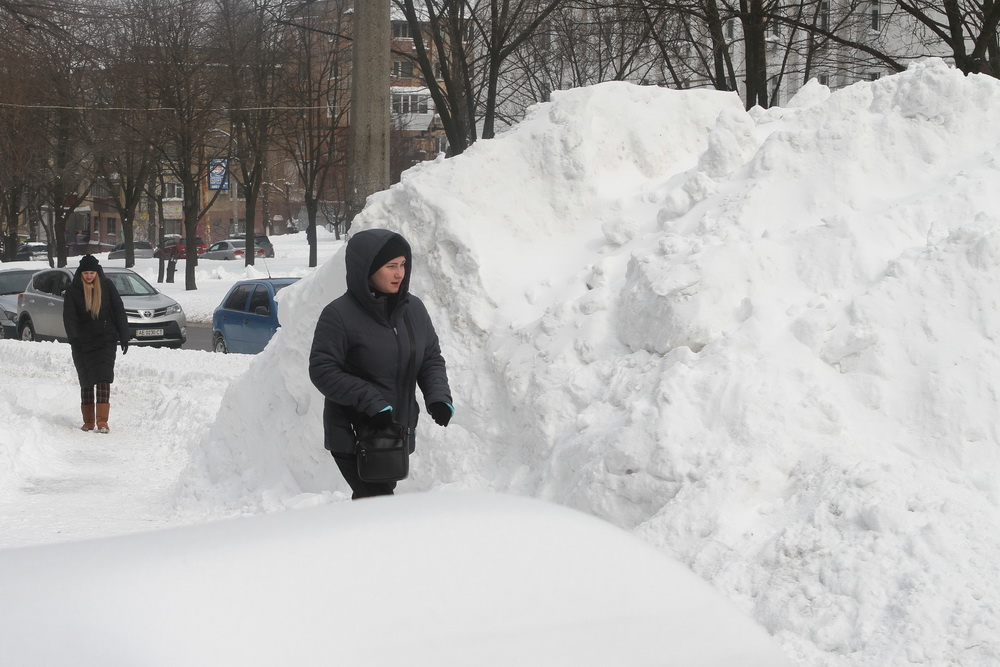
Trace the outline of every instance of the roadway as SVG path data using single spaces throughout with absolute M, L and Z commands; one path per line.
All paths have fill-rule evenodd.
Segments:
M 181 349 L 186 349 L 212 351 L 212 329 L 210 324 L 188 322 L 187 327 L 187 340 Z

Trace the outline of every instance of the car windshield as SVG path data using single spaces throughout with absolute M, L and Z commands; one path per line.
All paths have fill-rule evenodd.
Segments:
M 11 294 L 16 294 L 24 291 L 30 280 L 33 273 L 25 271 L 0 272 L 0 294 L 4 295 Z
M 116 273 L 108 273 L 107 276 L 113 283 L 119 292 L 121 296 L 145 296 L 155 294 L 156 290 L 137 274 L 131 273 Z

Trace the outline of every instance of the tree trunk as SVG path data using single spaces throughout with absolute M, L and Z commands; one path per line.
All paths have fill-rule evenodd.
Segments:
M 256 198 L 251 196 L 247 191 L 245 202 L 246 228 L 245 266 L 252 266 L 255 262 L 255 234 Z
M 747 109 L 758 105 L 764 108 L 768 107 L 766 44 L 765 36 L 766 26 L 762 0 L 743 0 L 741 4 L 744 35 L 746 71 L 746 96 L 745 105 Z
M 309 258 L 309 267 L 316 267 L 318 262 L 316 238 L 316 221 L 318 209 L 318 199 L 311 193 L 307 192 L 305 196 L 305 204 L 307 211 L 307 221 L 308 219 L 306 234 L 310 249 Z
M 183 207 L 184 225 L 186 246 L 185 251 L 185 290 L 196 290 L 197 242 L 197 227 L 200 210 L 200 194 L 198 181 L 189 177 L 182 182 L 183 191 Z

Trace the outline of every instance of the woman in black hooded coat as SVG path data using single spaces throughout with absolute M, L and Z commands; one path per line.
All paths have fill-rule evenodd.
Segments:
M 353 492 L 353 498 L 393 494 L 395 482 L 374 483 L 362 480 L 358 475 L 355 451 L 355 425 L 365 421 L 378 427 L 392 422 L 411 428 L 410 452 L 416 447 L 412 432 L 416 426 L 419 412 L 415 390 L 419 384 L 428 411 L 436 423 L 446 427 L 454 412 L 445 364 L 434 327 L 423 303 L 408 291 L 412 269 L 410 246 L 400 234 L 384 229 L 371 229 L 353 234 L 346 247 L 347 292 L 326 306 L 316 326 L 310 356 L 309 377 L 325 397 L 324 421 L 325 443 Z
M 120 295 L 111 280 L 106 277 L 96 257 L 88 254 L 82 258 L 70 286 L 64 296 L 63 320 L 81 387 L 81 405 L 84 423 L 81 429 L 87 432 L 96 428 L 99 433 L 109 433 L 108 421 L 110 409 L 110 386 L 113 382 L 116 357 L 116 346 L 120 345 L 124 355 L 127 351 L 129 334 L 126 312 Z

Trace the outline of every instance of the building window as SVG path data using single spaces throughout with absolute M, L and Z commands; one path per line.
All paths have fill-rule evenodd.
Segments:
M 823 30 L 828 30 L 830 26 L 830 3 L 828 0 L 820 1 L 818 21 L 819 28 Z
M 393 62 L 391 76 L 399 78 L 414 78 L 414 63 L 409 60 L 397 60 Z
M 164 199 L 183 199 L 183 188 L 182 184 L 173 182 L 168 182 L 164 184 Z
M 412 39 L 409 23 L 405 21 L 394 21 L 392 24 L 392 37 L 398 39 Z
M 876 81 L 880 78 L 881 74 L 881 72 L 876 71 L 872 71 L 867 73 L 867 77 L 869 81 Z
M 870 29 L 875 32 L 880 32 L 880 5 L 878 0 L 873 0 L 871 4 L 871 10 L 870 14 L 871 20 L 870 25 Z
M 110 198 L 111 195 L 109 190 L 105 184 L 100 182 L 93 183 L 92 192 L 92 196 L 95 198 L 103 198 L 105 199 Z
M 735 19 L 731 19 L 726 22 L 726 35 L 727 39 L 735 39 Z
M 429 95 L 407 94 L 392 94 L 392 112 L 398 114 L 424 114 L 429 113 Z
M 829 75 L 825 74 L 819 74 L 817 77 L 819 83 L 825 86 L 829 86 L 830 79 Z
M 117 236 L 117 218 L 110 217 L 106 219 L 106 234 L 109 236 Z

